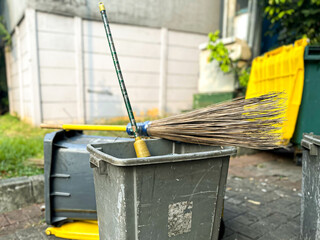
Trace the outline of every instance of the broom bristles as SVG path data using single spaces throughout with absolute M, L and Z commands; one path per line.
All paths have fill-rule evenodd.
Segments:
M 285 105 L 286 100 L 283 93 L 273 92 L 259 97 L 247 99 L 240 98 L 229 102 L 225 102 L 197 110 L 158 120 L 152 121 L 148 128 L 148 135 L 176 141 L 207 145 L 236 146 L 260 149 L 268 149 L 279 148 L 281 145 L 281 135 L 280 130 L 284 121 Z

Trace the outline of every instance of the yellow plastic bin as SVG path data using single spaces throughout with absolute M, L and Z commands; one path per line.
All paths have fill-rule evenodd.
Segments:
M 264 56 L 258 57 L 253 60 L 251 72 L 246 94 L 246 98 L 256 97 L 272 91 L 280 91 L 285 92 L 288 100 L 286 103 L 287 107 L 285 113 L 286 122 L 281 130 L 283 144 L 288 144 L 293 135 L 301 101 L 303 89 L 304 77 L 304 50 L 308 43 L 306 39 L 301 39 L 294 42 L 294 45 L 283 46 L 264 54 Z

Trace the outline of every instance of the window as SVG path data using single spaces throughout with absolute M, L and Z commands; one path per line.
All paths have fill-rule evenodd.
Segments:
M 236 15 L 240 15 L 240 14 L 248 12 L 248 0 L 236 0 Z

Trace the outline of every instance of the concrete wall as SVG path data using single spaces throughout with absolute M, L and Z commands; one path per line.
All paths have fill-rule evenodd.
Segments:
M 208 32 L 216 30 L 220 28 L 220 8 L 221 0 L 138 0 L 107 0 L 106 5 L 107 11 L 110 21 L 114 23 L 118 23 L 158 28 L 164 27 L 173 30 L 207 34 Z M 97 5 L 99 1 L 85 0 L 0 0 L 0 13 L 5 13 L 6 19 L 9 25 L 9 29 L 13 30 L 20 20 L 24 12 L 25 8 L 32 8 L 36 10 L 64 15 L 74 16 L 78 16 L 82 18 L 94 20 L 99 20 L 100 16 Z
M 126 115 L 111 56 L 108 47 L 103 25 L 100 21 L 84 20 L 79 17 L 71 17 L 36 11 L 27 8 L 24 18 L 17 27 L 13 35 L 14 43 L 11 52 L 7 54 L 9 91 L 10 111 L 15 113 L 37 125 L 41 122 L 92 122 L 99 119 Z M 138 114 L 157 107 L 162 112 L 175 113 L 192 107 L 192 95 L 197 91 L 198 69 L 198 45 L 207 40 L 206 35 L 186 33 L 174 31 L 163 28 L 151 28 L 118 24 L 110 24 L 127 88 L 134 111 Z M 27 43 L 28 47 L 22 47 L 21 54 L 18 53 L 16 39 L 23 45 Z M 31 31 L 24 31 L 25 27 L 30 25 Z
M 160 30 L 156 29 L 116 24 L 112 24 L 111 28 L 128 92 L 134 111 L 138 113 L 147 109 L 158 107 L 159 95 L 158 86 L 159 88 L 160 54 Z M 89 21 L 85 20 L 83 23 L 83 39 L 84 47 L 83 51 L 84 65 L 85 93 L 86 116 L 87 120 L 104 116 L 110 116 L 125 115 L 125 110 L 112 59 L 108 48 L 104 30 L 101 22 Z
M 39 66 L 41 90 L 41 101 L 43 116 L 43 121 L 76 121 L 79 115 L 77 107 L 77 89 L 76 75 L 75 34 L 74 18 L 38 12 L 37 13 L 38 44 Z
M 28 30 L 27 21 L 22 21 L 20 25 L 16 27 L 13 35 L 12 36 L 12 44 L 10 53 L 6 52 L 6 59 L 8 71 L 7 75 L 9 91 L 10 111 L 12 113 L 16 113 L 23 119 L 28 122 L 32 122 L 32 111 L 33 107 L 32 102 L 32 83 L 30 57 L 30 42 Z
M 168 46 L 167 79 L 167 95 L 166 99 L 167 103 L 166 108 L 167 112 L 178 112 L 185 109 L 191 109 L 192 106 L 193 94 L 197 92 L 197 88 L 199 75 L 199 51 L 198 46 L 203 42 L 207 41 L 207 37 L 202 35 L 183 33 L 181 32 L 169 31 L 168 38 Z

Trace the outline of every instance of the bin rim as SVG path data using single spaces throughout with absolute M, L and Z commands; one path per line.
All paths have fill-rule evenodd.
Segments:
M 320 136 L 316 135 L 312 134 L 314 133 L 310 133 L 308 134 L 304 134 L 303 137 L 304 142 L 309 141 L 313 144 L 320 146 Z
M 118 158 L 103 152 L 98 149 L 101 144 L 88 144 L 87 149 L 90 154 L 90 162 L 91 167 L 100 167 L 100 162 L 106 162 L 112 165 L 121 167 L 132 166 L 150 165 L 153 164 L 169 163 L 189 161 L 212 158 L 229 156 L 236 153 L 237 149 L 231 146 L 221 146 L 221 149 L 212 150 L 212 151 L 195 152 L 191 153 L 175 154 L 155 156 L 146 157 L 142 158 Z M 154 141 L 159 141 L 160 139 L 149 139 L 145 142 Z M 162 139 L 161 140 L 175 143 L 174 141 L 166 140 Z M 132 141 L 123 141 L 120 143 L 124 143 L 128 142 L 132 143 Z M 109 144 L 117 144 L 115 143 L 106 143 Z M 201 146 L 206 146 L 204 145 L 198 145 Z

